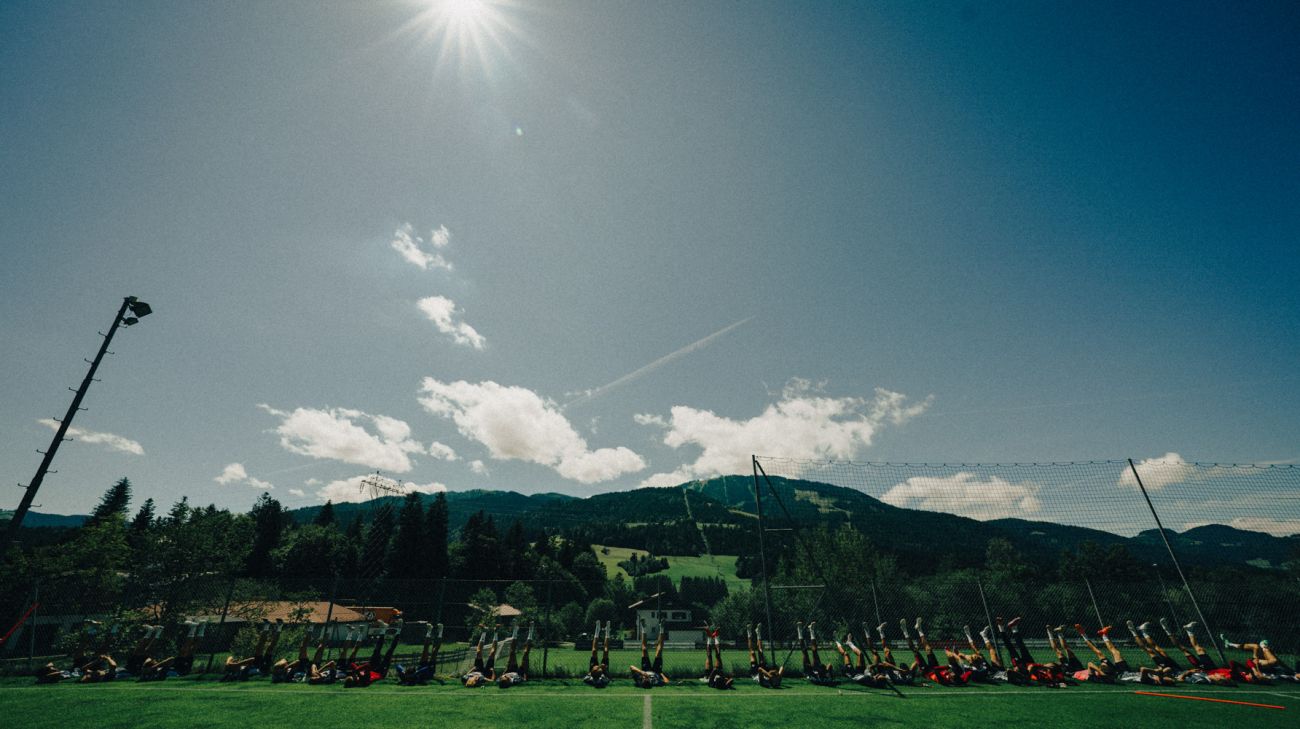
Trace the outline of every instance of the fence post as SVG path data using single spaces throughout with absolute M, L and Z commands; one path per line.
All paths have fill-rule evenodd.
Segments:
M 546 608 L 543 623 L 544 627 L 543 640 L 543 657 L 542 678 L 548 678 L 548 658 L 549 644 L 548 635 L 550 627 L 550 622 L 553 579 L 547 579 L 547 589 Z
M 27 662 L 27 667 L 30 671 L 34 658 L 36 635 L 38 627 L 37 619 L 39 610 L 39 578 L 34 578 L 33 585 L 33 608 L 31 614 L 31 618 L 29 638 L 29 652 Z
M 1211 641 L 1220 657 L 1223 664 L 1228 663 L 1221 647 L 1204 615 L 1183 571 L 1156 511 L 1150 499 L 1133 460 L 1129 457 L 1128 463 L 1142 494 L 1155 521 L 1161 537 L 1194 608 Z
M 1098 622 L 1099 627 L 1106 625 L 1106 623 L 1101 616 L 1095 596 L 1089 580 L 1085 576 L 1084 581 Z
M 763 517 L 761 491 L 758 476 L 758 463 L 756 455 L 751 455 L 753 471 L 753 481 L 758 531 L 758 539 L 760 555 L 760 573 L 762 581 L 765 612 L 767 623 L 774 632 L 773 638 L 774 640 L 776 627 L 772 619 L 770 592 L 770 577 L 767 569 L 765 543 L 765 527 Z
M 983 608 L 986 614 L 986 618 L 988 622 L 988 627 L 991 631 L 994 625 L 982 586 L 982 583 L 978 576 L 975 579 Z
M 876 621 L 878 625 L 882 622 L 876 587 L 874 577 L 870 581 L 871 592 L 872 594 Z M 868 634 L 867 638 L 869 641 L 870 637 Z
M 236 581 L 236 577 L 232 576 L 227 590 L 218 627 L 220 632 L 225 632 L 223 630 Z M 207 673 L 211 671 L 215 655 L 215 650 L 209 650 L 209 658 L 204 673 Z

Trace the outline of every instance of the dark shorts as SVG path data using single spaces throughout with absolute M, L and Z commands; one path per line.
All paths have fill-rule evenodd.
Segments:
M 1153 662 L 1160 667 L 1166 667 L 1176 671 L 1179 670 L 1179 664 L 1171 658 L 1164 655 L 1158 654 L 1153 657 Z
M 1218 666 L 1208 654 L 1198 654 L 1193 656 L 1192 663 L 1194 667 L 1207 672 L 1214 669 Z
M 1115 674 L 1121 674 L 1131 672 L 1133 672 L 1126 660 L 1122 660 L 1117 662 L 1111 662 L 1110 665 Z

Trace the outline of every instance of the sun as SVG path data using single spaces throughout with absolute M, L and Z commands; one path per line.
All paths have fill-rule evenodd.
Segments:
M 417 4 L 419 9 L 401 30 L 417 34 L 423 43 L 437 48 L 437 67 L 443 68 L 454 63 L 463 71 L 473 64 L 490 73 L 493 62 L 510 56 L 509 40 L 520 36 L 509 12 L 518 3 L 514 0 L 423 0 Z

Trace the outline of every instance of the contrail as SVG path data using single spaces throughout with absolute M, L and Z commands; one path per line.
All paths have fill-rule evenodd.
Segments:
M 584 403 L 603 395 L 615 388 L 640 378 L 685 355 L 700 350 L 722 336 L 752 320 L 752 316 L 729 325 L 705 337 L 685 346 L 607 384 L 587 391 L 583 394 L 564 404 L 562 410 L 577 404 Z

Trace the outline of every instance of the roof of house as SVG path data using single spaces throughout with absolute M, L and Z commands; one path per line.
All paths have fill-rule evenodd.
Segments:
M 365 608 L 346 607 L 335 603 L 331 609 L 330 601 L 245 601 L 231 604 L 224 622 L 245 622 L 265 619 L 273 621 L 280 620 L 287 622 L 305 622 L 315 624 L 324 624 L 327 619 L 342 623 L 369 622 L 364 612 Z M 192 616 L 215 621 L 221 618 L 221 612 Z M 367 608 L 375 613 L 382 608 Z
M 522 615 L 522 611 L 506 603 L 502 603 L 492 608 L 493 615 L 505 618 L 518 617 Z M 474 603 L 469 603 L 469 607 L 479 611 L 484 607 Z

